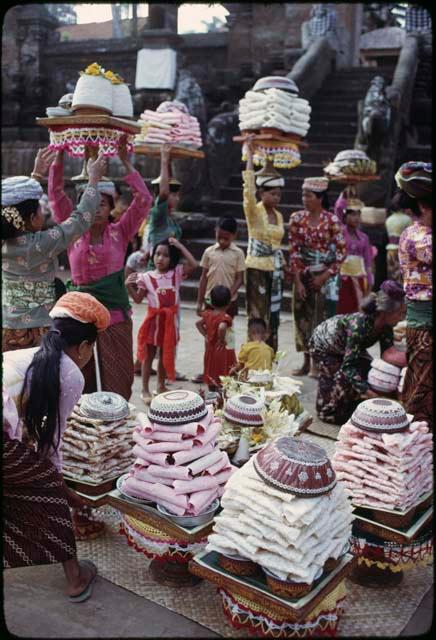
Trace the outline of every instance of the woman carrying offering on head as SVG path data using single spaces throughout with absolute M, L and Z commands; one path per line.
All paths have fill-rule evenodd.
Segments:
M 42 194 L 42 188 L 36 179 L 23 176 L 12 177 L 2 180 L 1 202 L 2 206 L 1 222 L 2 226 L 2 352 L 39 345 L 42 335 L 52 326 L 49 312 L 57 300 L 55 277 L 58 266 L 58 255 L 89 230 L 94 221 L 99 202 L 99 197 L 96 187 L 104 172 L 106 164 L 103 157 L 88 161 L 89 180 L 81 202 L 71 214 L 70 219 L 42 232 L 44 220 L 39 202 Z M 47 149 L 38 151 L 33 174 L 34 178 L 42 179 L 53 158 L 53 153 Z
M 433 427 L 433 348 L 432 324 L 432 163 L 409 162 L 402 165 L 395 176 L 396 182 L 402 196 L 400 203 L 401 208 L 410 208 L 415 217 L 414 223 L 402 232 L 399 243 L 399 260 L 404 282 L 407 310 L 407 327 L 406 331 L 407 345 L 407 366 L 402 395 L 402 401 L 407 411 L 415 416 L 415 420 L 424 420 L 428 422 L 429 428 Z
M 114 206 L 113 197 L 116 190 L 112 182 L 99 182 L 100 206 L 93 225 L 87 233 L 69 248 L 68 253 L 71 269 L 71 289 L 90 293 L 109 308 L 111 315 L 111 325 L 98 336 L 97 345 L 98 360 L 102 389 L 118 393 L 129 400 L 134 377 L 133 368 L 133 348 L 131 310 L 128 294 L 124 282 L 124 260 L 128 244 L 132 240 L 150 209 L 152 198 L 140 175 L 129 162 L 125 145 L 119 147 L 119 156 L 127 172 L 125 179 L 134 195 L 131 205 L 116 223 L 111 222 L 110 213 Z M 56 221 L 68 221 L 72 207 L 71 202 L 63 190 L 63 153 L 58 151 L 55 162 L 50 166 L 49 179 L 49 199 Z M 85 382 L 85 393 L 97 391 L 94 357 L 84 370 Z
M 62 439 L 67 420 L 83 391 L 84 379 L 81 371 L 92 356 L 93 346 L 99 332 L 106 329 L 110 321 L 109 311 L 91 295 L 72 291 L 61 297 L 50 312 L 52 326 L 43 336 L 40 347 L 3 352 L 3 547 L 5 568 L 9 568 L 62 562 L 68 586 L 67 593 L 71 602 L 81 602 L 90 597 L 98 569 L 89 561 L 78 561 L 70 511 L 70 507 L 76 508 L 83 505 L 79 496 L 65 485 L 62 475 Z
M 284 233 L 283 217 L 276 208 L 280 201 L 284 180 L 273 168 L 266 167 L 255 176 L 253 165 L 253 138 L 249 135 L 246 142 L 247 150 L 247 160 L 246 169 L 243 173 L 243 206 L 248 229 L 248 244 L 246 262 L 246 293 L 248 318 L 263 318 L 270 333 L 267 342 L 276 352 L 278 348 L 278 333 L 283 284 L 283 271 L 284 259 L 280 248 Z M 256 203 L 256 185 L 259 190 L 260 202 Z
M 289 236 L 290 268 L 294 276 L 293 305 L 296 351 L 304 353 L 304 361 L 301 368 L 292 372 L 292 375 L 311 375 L 316 377 L 316 368 L 310 366 L 309 341 L 314 329 L 327 317 L 326 300 L 329 287 L 335 288 L 340 265 L 346 254 L 346 247 L 340 224 L 337 216 L 329 212 L 327 195 L 328 179 L 323 177 L 305 178 L 302 188 L 302 198 L 304 210 L 293 213 L 290 218 Z
M 319 416 L 325 423 L 342 424 L 347 421 L 360 401 L 378 395 L 368 388 L 367 378 L 370 367 L 371 357 L 366 350 L 379 341 L 381 354 L 393 344 L 393 328 L 405 315 L 404 294 L 401 286 L 393 281 L 385 281 L 377 294 L 372 293 L 363 302 L 360 312 L 343 315 L 337 315 L 324 321 L 316 327 L 309 342 L 310 354 L 319 372 L 316 408 Z
M 363 204 L 359 199 L 349 199 L 343 217 L 343 225 L 342 229 L 346 244 L 347 256 L 340 266 L 340 281 L 339 298 L 337 309 L 337 314 L 353 313 L 359 310 L 364 296 L 368 295 L 373 285 L 374 279 L 372 271 L 372 252 L 368 236 L 359 229 L 360 221 L 360 214 Z

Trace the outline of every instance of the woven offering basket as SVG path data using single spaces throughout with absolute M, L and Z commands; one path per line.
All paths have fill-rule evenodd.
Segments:
M 309 593 L 313 587 L 313 583 L 310 584 L 302 582 L 284 581 L 271 574 L 271 573 L 264 570 L 267 583 L 272 592 L 273 593 L 281 597 L 294 599 L 299 598 Z
M 397 529 L 405 529 L 409 528 L 413 521 L 417 512 L 416 507 L 413 507 L 410 511 L 403 515 L 399 514 L 376 510 L 375 509 L 370 512 L 374 520 L 386 526 L 391 527 Z
M 220 554 L 219 561 L 219 565 L 224 569 L 230 573 L 240 576 L 253 576 L 259 572 L 259 566 L 250 560 L 236 556 L 227 556 L 223 554 Z

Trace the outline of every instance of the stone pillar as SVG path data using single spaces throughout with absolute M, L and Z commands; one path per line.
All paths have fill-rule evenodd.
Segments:
M 251 75 L 253 64 L 253 44 L 252 40 L 253 22 L 253 8 L 251 3 L 232 3 L 223 5 L 229 12 L 227 19 L 227 24 L 229 28 L 227 63 L 228 68 L 235 68 L 241 71 L 245 75 Z
M 149 12 L 147 28 L 153 30 L 157 29 L 160 30 L 165 29 L 177 34 L 178 26 L 178 7 L 176 4 L 154 3 L 149 3 Z
M 19 86 L 19 93 L 20 107 L 19 122 L 21 129 L 21 134 L 24 139 L 45 139 L 41 134 L 46 133 L 41 131 L 39 127 L 35 127 L 35 116 L 45 116 L 45 107 L 49 105 L 50 96 L 48 79 L 45 72 L 44 63 L 44 52 L 48 43 L 55 40 L 58 21 L 50 15 L 44 5 L 30 4 L 15 7 L 17 30 L 16 39 L 18 51 L 18 59 L 20 79 Z
M 360 35 L 362 30 L 363 12 L 363 5 L 360 3 L 352 3 L 342 4 L 343 3 L 334 5 L 336 10 L 337 16 L 338 31 L 341 38 L 341 42 L 343 53 L 337 57 L 338 66 L 347 67 L 359 66 Z

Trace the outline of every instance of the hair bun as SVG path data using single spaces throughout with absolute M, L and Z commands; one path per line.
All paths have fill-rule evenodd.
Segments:
M 397 282 L 393 280 L 386 280 L 381 284 L 380 289 L 387 295 L 391 298 L 395 300 L 399 300 L 399 301 L 404 299 L 405 293 L 403 287 Z

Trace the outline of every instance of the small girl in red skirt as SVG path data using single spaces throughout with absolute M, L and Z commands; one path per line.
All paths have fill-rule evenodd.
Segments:
M 236 362 L 236 357 L 233 343 L 229 345 L 231 333 L 228 329 L 232 328 L 232 317 L 226 312 L 231 303 L 231 293 L 229 287 L 219 285 L 212 288 L 210 298 L 212 309 L 207 309 L 201 313 L 201 318 L 196 324 L 197 328 L 206 339 L 206 349 L 204 359 L 204 380 L 210 391 L 216 391 L 220 385 L 220 376 L 227 376 Z
M 143 387 L 141 397 L 145 404 L 149 404 L 152 398 L 149 388 L 149 382 L 153 360 L 159 347 L 158 372 L 158 393 L 166 392 L 165 379 L 175 380 L 175 356 L 176 346 L 179 339 L 178 314 L 179 306 L 179 293 L 181 282 L 198 266 L 197 262 L 190 252 L 176 238 L 170 238 L 156 244 L 151 255 L 155 269 L 144 273 L 131 273 L 126 280 L 126 285 L 134 285 L 137 289 L 134 302 L 141 302 L 143 298 L 147 297 L 148 307 L 147 315 L 138 332 L 137 359 L 142 362 L 142 381 Z M 179 264 L 181 255 L 186 259 L 185 263 Z

